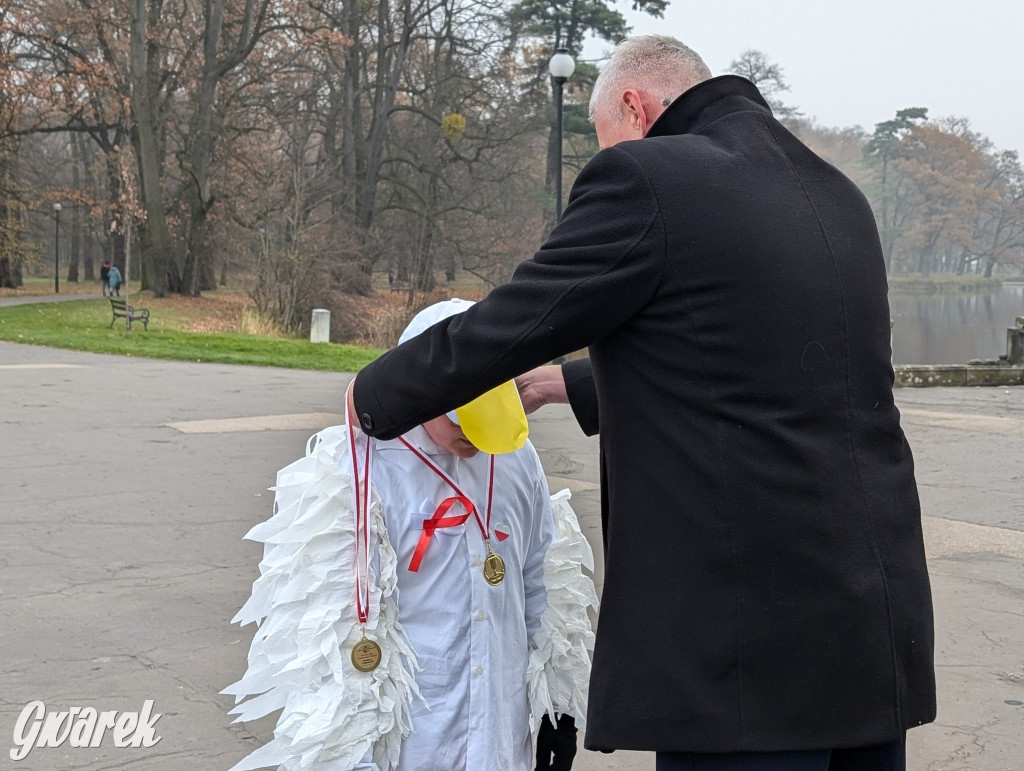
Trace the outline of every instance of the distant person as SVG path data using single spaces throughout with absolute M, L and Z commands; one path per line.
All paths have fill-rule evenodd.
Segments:
M 108 281 L 110 296 L 119 296 L 119 290 L 122 284 L 122 274 L 116 266 L 109 266 Z
M 893 400 L 886 271 L 873 212 L 859 188 L 781 125 L 754 84 L 733 74 L 714 78 L 697 53 L 671 37 L 650 34 L 618 44 L 593 87 L 590 109 L 601 151 L 579 172 L 561 220 L 535 256 L 466 313 L 444 321 L 360 370 L 350 394 L 365 433 L 387 440 L 520 374 L 526 408 L 567 400 L 586 434 L 599 434 L 606 569 L 591 683 L 586 748 L 655 751 L 658 770 L 900 771 L 905 768 L 905 731 L 935 718 L 932 606 L 913 459 Z M 534 367 L 588 345 L 590 358 L 539 371 Z
M 388 278 L 389 288 L 393 288 L 394 280 L 395 276 L 394 275 L 394 271 L 389 269 L 388 274 Z
M 592 556 L 564 492 L 551 496 L 537 453 L 525 437 L 526 422 L 514 388 L 508 388 L 520 421 L 503 419 L 500 406 L 481 399 L 475 412 L 441 415 L 391 441 L 368 440 L 351 424 L 324 429 L 312 442 L 307 455 L 279 472 L 273 517 L 246 536 L 267 544 L 251 599 L 235 620 L 261 622 L 252 644 L 246 677 L 226 691 L 238 695 L 271 691 L 235 708 L 247 722 L 283 705 L 274 740 L 234 767 L 233 771 L 265 767 L 374 771 L 569 771 L 576 752 L 576 720 L 583 727 L 592 633 L 586 607 L 597 602 L 593 582 L 580 571 Z M 439 320 L 473 305 L 456 299 L 430 306 L 415 316 L 401 339 L 411 338 Z M 472 442 L 490 446 L 472 427 L 498 437 L 505 445 L 488 454 Z M 367 574 L 363 595 L 357 591 L 354 576 Z M 353 478 L 366 498 L 353 501 Z
M 108 296 L 109 288 L 109 277 L 111 265 L 109 261 L 104 261 L 101 266 L 100 271 L 101 290 L 104 297 Z

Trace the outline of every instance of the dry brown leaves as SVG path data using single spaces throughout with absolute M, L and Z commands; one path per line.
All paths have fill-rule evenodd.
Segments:
M 225 294 L 209 293 L 199 297 L 172 295 L 162 298 L 145 298 L 144 302 L 151 310 L 164 309 L 170 314 L 180 315 L 184 319 L 179 328 L 184 331 L 204 333 L 237 332 L 243 309 L 252 305 L 251 299 L 244 294 Z M 140 296 L 139 303 L 143 301 Z

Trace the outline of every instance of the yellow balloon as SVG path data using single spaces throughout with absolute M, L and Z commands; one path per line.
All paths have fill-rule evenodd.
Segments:
M 508 381 L 459 408 L 455 412 L 464 434 L 481 451 L 491 454 L 507 453 L 522 448 L 527 440 L 529 429 L 527 418 L 514 381 Z

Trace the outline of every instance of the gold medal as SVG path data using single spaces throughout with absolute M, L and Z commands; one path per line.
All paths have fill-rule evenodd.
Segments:
M 488 548 L 488 552 L 483 565 L 483 572 L 485 579 L 490 585 L 495 586 L 501 583 L 505 576 L 506 569 L 503 559 Z
M 351 659 L 353 665 L 359 672 L 369 672 L 375 670 L 381 662 L 382 656 L 381 648 L 376 642 L 365 637 L 365 634 L 360 641 L 352 648 Z

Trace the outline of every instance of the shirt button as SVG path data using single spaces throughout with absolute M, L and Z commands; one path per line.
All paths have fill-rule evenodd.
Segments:
M 482 612 L 478 612 L 476 616 L 476 620 L 481 621 L 485 620 L 485 614 Z
M 475 671 L 477 675 L 482 675 L 484 670 L 483 669 L 482 667 L 477 667 Z
M 480 558 L 474 558 L 473 563 L 474 566 L 478 566 L 482 565 L 482 562 Z

